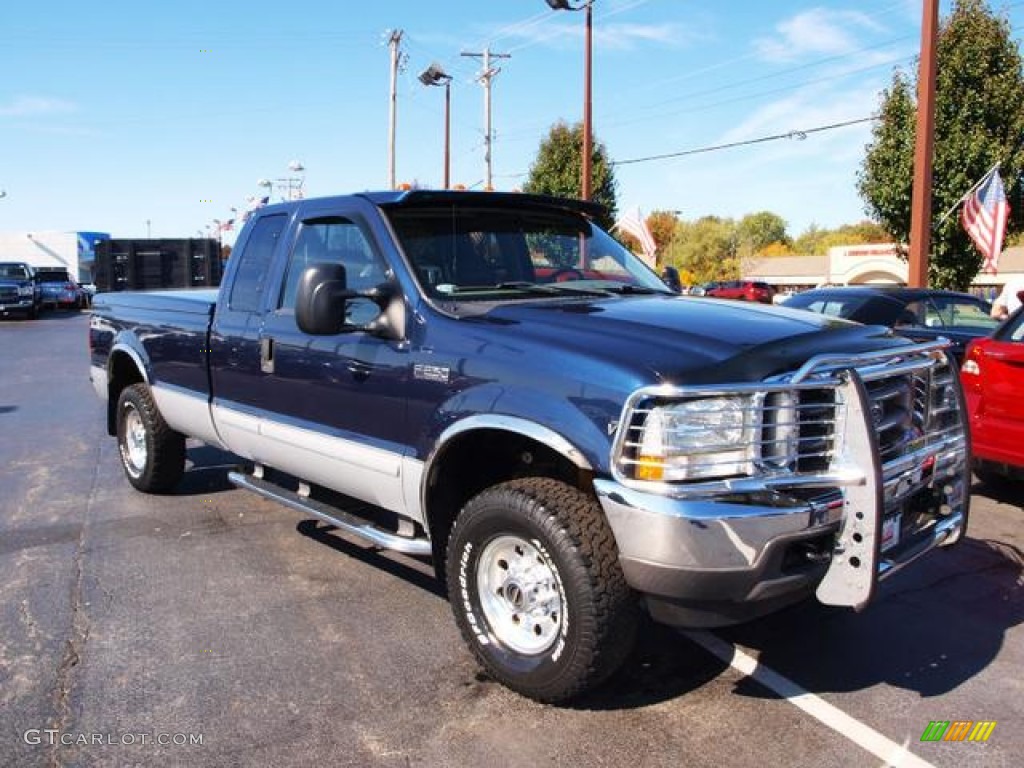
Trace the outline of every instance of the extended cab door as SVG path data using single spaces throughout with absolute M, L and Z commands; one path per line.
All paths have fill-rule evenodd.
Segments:
M 364 330 L 351 330 L 332 336 L 311 336 L 299 330 L 295 318 L 295 296 L 301 272 L 316 263 L 340 263 L 345 265 L 349 290 L 365 291 L 384 283 L 389 277 L 388 266 L 376 248 L 356 200 L 304 203 L 294 227 L 283 270 L 275 284 L 276 294 L 269 296 L 258 332 L 259 382 L 248 402 L 261 412 L 259 459 L 299 477 L 397 511 L 402 509 L 401 463 L 409 448 L 404 444 L 406 403 L 403 385 L 409 358 L 404 341 L 385 338 Z M 347 321 L 353 328 L 367 324 L 380 312 L 368 298 L 349 301 Z
M 211 330 L 210 351 L 210 387 L 215 424 L 223 444 L 244 458 L 258 460 L 261 388 L 259 333 L 267 300 L 267 291 L 276 257 L 288 226 L 289 216 L 285 211 L 261 214 L 249 230 L 245 240 L 238 243 L 231 257 L 222 287 Z

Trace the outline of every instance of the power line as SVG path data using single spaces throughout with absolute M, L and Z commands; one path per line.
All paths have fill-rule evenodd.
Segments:
M 877 115 L 812 128 L 788 131 L 788 132 L 741 141 L 675 152 L 609 162 L 613 166 L 635 164 L 657 160 L 669 159 L 750 145 L 783 139 L 798 140 L 803 140 L 810 134 L 826 131 L 861 123 L 869 122 L 879 119 Z

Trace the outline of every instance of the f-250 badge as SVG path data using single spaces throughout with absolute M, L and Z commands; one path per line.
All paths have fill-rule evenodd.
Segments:
M 414 364 L 413 375 L 414 379 L 443 383 L 447 384 L 450 380 L 450 368 L 446 367 L 424 364 Z

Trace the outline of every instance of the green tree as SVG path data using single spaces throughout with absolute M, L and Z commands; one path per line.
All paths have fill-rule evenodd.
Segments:
M 882 243 L 892 243 L 894 239 L 883 227 L 867 219 L 856 224 L 846 224 L 834 229 L 824 229 L 813 224 L 793 242 L 793 249 L 795 253 L 806 255 L 824 255 L 832 247 L 837 246 Z
M 959 209 L 940 223 L 940 218 L 997 162 L 1002 161 L 1001 174 L 1011 199 L 1020 199 L 1020 174 L 1024 161 L 1021 139 L 1024 133 L 1024 68 L 1006 16 L 994 16 L 984 0 L 955 0 L 951 15 L 940 24 L 936 54 L 937 69 L 932 202 L 932 255 L 929 261 L 929 284 L 939 287 L 966 289 L 981 267 L 982 259 L 958 220 Z M 896 71 L 889 87 L 882 92 L 880 115 L 858 177 L 858 190 L 869 214 L 902 245 L 909 241 L 916 118 L 916 85 L 906 73 Z
M 541 143 L 535 160 L 530 169 L 528 179 L 523 188 L 525 192 L 579 198 L 581 194 L 581 185 L 583 129 L 580 123 L 571 126 L 561 121 L 553 126 L 548 135 Z M 617 211 L 617 184 L 607 152 L 603 144 L 595 140 L 592 146 L 592 200 L 604 206 L 607 214 L 597 219 L 603 229 L 610 229 L 615 220 Z
M 745 215 L 739 222 L 736 229 L 740 251 L 747 255 L 758 253 L 772 244 L 788 245 L 790 241 L 787 231 L 786 221 L 776 214 L 765 211 Z
M 689 222 L 681 222 L 677 225 L 675 237 L 670 244 L 663 260 L 663 264 L 670 264 L 691 275 L 694 282 L 701 283 L 713 280 L 733 279 L 740 277 L 740 265 L 737 250 L 737 228 L 734 220 L 708 216 Z

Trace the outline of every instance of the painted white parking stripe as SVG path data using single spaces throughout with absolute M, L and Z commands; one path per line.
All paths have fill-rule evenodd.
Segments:
M 932 764 L 908 751 L 907 744 L 900 745 L 774 671 L 762 665 L 754 658 L 708 631 L 690 630 L 681 633 L 738 671 L 771 690 L 833 730 L 884 761 L 884 765 L 914 768 L 934 768 Z

